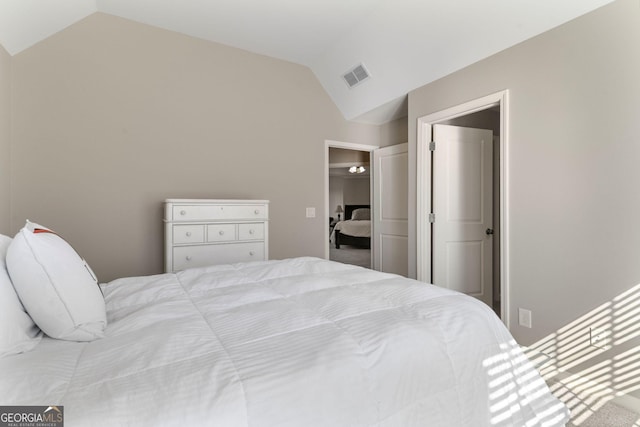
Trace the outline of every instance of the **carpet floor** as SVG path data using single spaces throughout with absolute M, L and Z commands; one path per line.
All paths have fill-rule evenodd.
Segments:
M 368 268 L 371 268 L 371 253 L 370 249 L 366 249 L 345 245 L 341 245 L 340 249 L 336 249 L 334 245 L 330 246 L 330 260 L 348 264 L 356 265 Z
M 567 405 L 571 412 L 571 420 L 565 427 L 636 427 L 640 426 L 640 414 L 618 405 L 606 399 L 593 399 L 583 391 L 572 390 L 572 385 L 566 383 L 561 380 L 553 380 L 547 380 L 550 389 L 556 396 Z

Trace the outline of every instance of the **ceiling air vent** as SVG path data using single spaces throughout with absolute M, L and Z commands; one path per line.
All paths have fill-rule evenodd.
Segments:
M 343 77 L 350 89 L 360 84 L 364 81 L 371 77 L 364 64 L 360 64 L 353 68 L 343 75 Z

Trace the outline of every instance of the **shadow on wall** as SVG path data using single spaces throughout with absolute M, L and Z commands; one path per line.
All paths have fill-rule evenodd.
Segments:
M 640 389 L 640 348 L 636 346 L 620 352 L 613 352 L 612 348 L 625 344 L 630 345 L 629 341 L 640 336 L 640 284 L 639 284 L 529 347 L 526 354 L 539 369 L 543 377 L 551 383 L 551 390 L 567 404 L 571 411 L 573 424 L 578 426 L 609 401 Z

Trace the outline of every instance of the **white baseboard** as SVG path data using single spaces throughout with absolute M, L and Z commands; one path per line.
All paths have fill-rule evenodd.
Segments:
M 610 402 L 624 408 L 636 413 L 640 414 L 640 398 L 620 393 L 614 397 L 608 402 Z M 570 378 L 575 378 L 580 376 L 569 372 L 558 372 L 553 378 L 561 382 Z M 594 380 L 589 380 L 592 384 L 598 384 Z
M 640 398 L 624 394 L 619 396 L 618 396 L 612 400 L 612 403 L 625 408 L 636 413 L 640 414 Z

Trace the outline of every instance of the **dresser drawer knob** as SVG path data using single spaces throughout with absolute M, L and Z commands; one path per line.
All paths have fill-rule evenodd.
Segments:
M 252 256 L 256 253 L 254 251 L 250 251 L 249 254 L 251 256 Z
M 257 216 L 260 212 L 257 208 L 254 212 Z
M 189 237 L 193 234 L 191 232 L 187 231 L 186 234 L 187 237 Z
M 182 216 L 186 215 L 186 211 L 185 210 L 181 210 L 180 213 L 180 215 L 184 215 Z
M 250 235 L 253 235 L 254 234 L 254 230 L 252 229 L 250 229 L 249 232 Z
M 220 230 L 219 233 L 219 235 L 222 235 L 220 236 L 224 235 L 224 230 Z
M 192 260 L 192 256 L 188 255 L 187 254 L 186 259 L 187 261 L 191 261 Z

